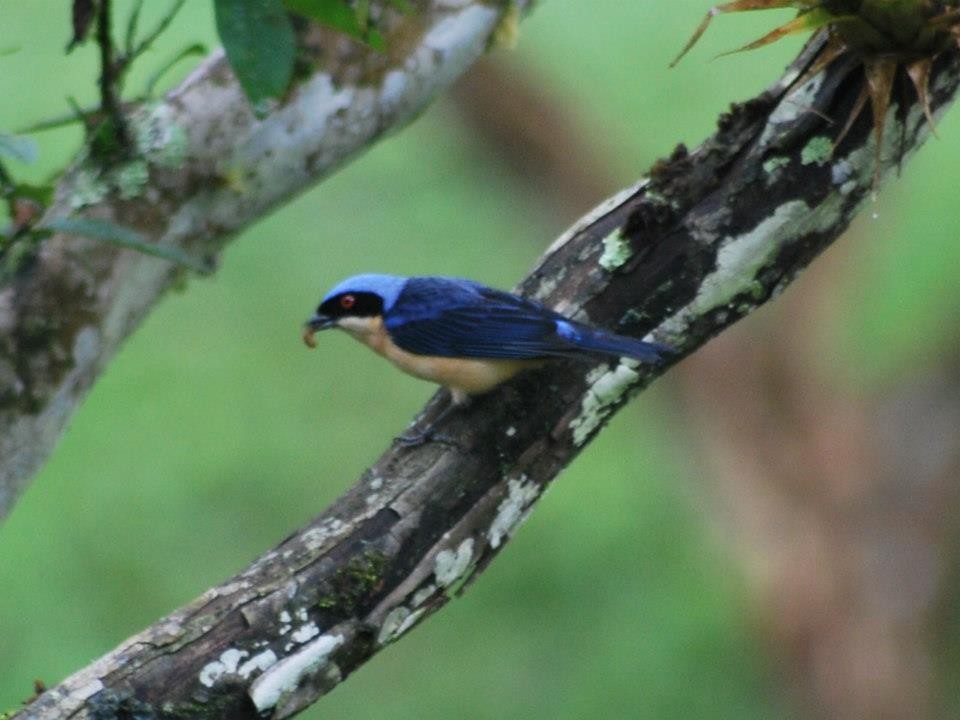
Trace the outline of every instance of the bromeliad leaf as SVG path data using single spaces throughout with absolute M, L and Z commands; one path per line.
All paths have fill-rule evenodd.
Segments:
M 679 54 L 669 66 L 674 67 L 692 48 L 704 33 L 714 17 L 719 14 L 757 10 L 777 9 L 795 7 L 801 12 L 817 6 L 817 0 L 735 0 L 712 7 L 709 11 Z M 767 42 L 772 42 L 777 38 L 773 38 Z
M 738 49 L 722 53 L 722 56 L 756 49 L 773 43 L 791 34 L 809 31 L 815 31 L 827 26 L 848 21 L 852 18 L 845 16 L 836 16 L 823 9 L 816 8 L 808 10 L 801 11 L 796 18 L 776 28 L 760 38 Z
M 267 100 L 280 97 L 286 90 L 292 78 L 295 56 L 295 39 L 293 29 L 281 0 L 214 0 L 217 29 L 228 59 L 244 91 L 258 115 L 265 114 Z
M 152 244 L 148 242 L 137 232 L 129 228 L 104 220 L 85 218 L 58 217 L 44 221 L 43 228 L 67 234 L 85 237 L 109 243 L 121 247 L 130 249 L 192 269 L 202 274 L 209 274 L 212 268 L 206 263 L 177 248 Z

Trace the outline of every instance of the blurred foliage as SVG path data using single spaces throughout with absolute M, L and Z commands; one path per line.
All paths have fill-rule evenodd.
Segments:
M 292 23 L 287 13 L 291 12 L 335 29 L 379 51 L 383 51 L 386 45 L 371 16 L 371 0 L 230 0 L 213 0 L 217 31 L 231 65 L 255 111 L 260 115 L 269 110 L 271 100 L 277 100 L 285 93 L 293 77 L 296 57 L 295 37 Z M 385 4 L 404 11 L 411 11 L 407 0 L 388 0 Z
M 251 104 L 258 113 L 263 114 L 270 108 L 264 103 L 268 99 L 277 99 L 284 93 L 293 75 L 296 45 L 293 29 L 282 2 L 278 0 L 214 0 L 217 29 L 228 59 Z
M 343 277 L 362 270 L 465 275 L 502 288 L 514 285 L 563 226 L 533 212 L 523 187 L 493 164 L 441 102 L 402 134 L 390 138 L 324 183 L 248 230 L 229 247 L 220 272 L 169 296 L 121 350 L 74 419 L 59 448 L 0 531 L 0 710 L 30 695 L 35 677 L 52 684 L 241 567 L 335 499 L 404 427 L 431 393 L 429 386 L 401 375 L 348 338 L 333 335 L 311 354 L 299 343 L 299 329 L 321 292 Z M 784 716 L 738 575 L 700 516 L 698 466 L 667 395 L 656 387 L 624 411 L 558 481 L 505 552 L 464 597 L 376 658 L 304 718 L 581 718 L 585 717 L 766 719 Z M 752 96 L 775 78 L 797 48 L 796 43 L 710 63 L 697 47 L 680 68 L 666 66 L 705 10 L 699 3 L 613 3 L 601 14 L 591 3 L 544 2 L 524 25 L 515 59 L 537 70 L 586 128 L 595 128 L 616 150 L 607 160 L 625 185 L 678 142 L 696 144 L 730 102 Z M 861 249 L 847 255 L 847 284 L 823 336 L 822 357 L 840 382 L 895 382 L 906 367 L 936 358 L 955 337 L 955 286 L 960 254 L 950 192 L 960 131 L 954 113 L 939 126 L 943 140 L 924 150 L 857 223 Z M 85 106 L 96 103 L 96 51 L 89 43 L 64 58 L 70 18 L 60 0 L 37 0 L 5 7 L 0 48 L 22 42 L 22 51 L 4 60 L 0 114 L 1 129 L 64 113 L 67 94 Z M 188 4 L 150 52 L 165 58 L 191 42 L 217 44 L 211 3 Z M 82 132 L 75 125 L 43 134 L 40 160 L 31 167 L 9 161 L 24 182 L 40 184 L 76 150 Z M 770 21 L 746 19 L 715 28 L 716 48 L 736 46 Z M 134 65 L 130 82 L 146 82 L 151 68 Z M 148 2 L 142 12 L 157 22 L 165 9 Z M 51 32 L 48 20 L 61 17 L 62 33 Z

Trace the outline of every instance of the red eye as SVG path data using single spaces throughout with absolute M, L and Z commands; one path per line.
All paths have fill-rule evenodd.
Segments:
M 342 308 L 348 310 L 352 308 L 355 304 L 356 300 L 353 295 L 345 295 L 340 298 L 340 304 Z

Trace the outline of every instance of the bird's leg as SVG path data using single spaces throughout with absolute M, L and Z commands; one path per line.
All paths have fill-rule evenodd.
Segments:
M 469 396 L 452 390 L 452 398 L 447 407 L 422 430 L 408 434 L 399 436 L 394 439 L 404 447 L 417 447 L 426 443 L 432 441 L 459 447 L 459 443 L 453 438 L 443 433 L 439 433 L 435 431 L 436 426 L 442 422 L 453 410 L 466 407 L 470 402 Z

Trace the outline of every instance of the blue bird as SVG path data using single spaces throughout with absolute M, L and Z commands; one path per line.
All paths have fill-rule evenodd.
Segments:
M 410 375 L 443 385 L 451 392 L 454 406 L 468 404 L 470 396 L 486 393 L 523 370 L 538 367 L 551 359 L 573 358 L 587 360 L 626 357 L 654 365 L 673 351 L 666 346 L 618 335 L 573 321 L 535 302 L 467 280 L 443 277 L 402 277 L 379 274 L 362 274 L 344 280 L 327 293 L 303 330 L 303 340 L 310 348 L 316 347 L 315 333 L 333 327 L 342 329 Z

